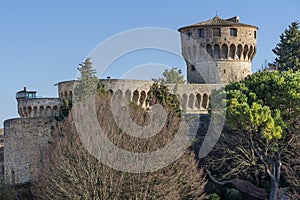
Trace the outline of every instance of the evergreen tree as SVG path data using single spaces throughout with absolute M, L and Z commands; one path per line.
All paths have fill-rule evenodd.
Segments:
M 163 84 L 184 84 L 185 82 L 184 77 L 182 73 L 181 69 L 173 68 L 169 70 L 167 68 L 163 73 L 163 78 L 153 79 L 155 82 L 159 82 Z
M 238 83 L 232 83 L 226 86 L 226 99 L 224 102 L 227 104 L 225 129 L 213 150 L 206 159 L 206 163 L 209 169 L 216 173 L 217 178 L 228 179 L 239 177 L 246 178 L 257 184 L 256 179 L 262 179 L 264 176 L 270 180 L 270 200 L 276 200 L 282 176 L 292 189 L 299 190 L 299 154 L 300 142 L 299 144 L 300 132 L 300 71 L 294 72 L 288 71 L 283 73 L 275 72 L 264 72 L 255 74 Z
M 299 22 L 292 22 L 292 24 L 282 33 L 280 37 L 280 41 L 272 51 L 276 54 L 277 58 L 275 60 L 275 64 L 279 66 L 278 67 L 280 71 L 286 71 L 289 69 L 295 70 L 299 70 L 300 68 L 300 37 Z
M 80 73 L 80 77 L 79 77 L 77 82 L 76 82 L 74 99 L 75 103 L 81 102 L 84 101 L 90 96 L 96 93 L 97 89 L 99 88 L 100 82 L 96 75 L 96 71 L 93 67 L 92 65 L 91 58 L 87 58 L 84 62 L 80 63 L 78 69 Z

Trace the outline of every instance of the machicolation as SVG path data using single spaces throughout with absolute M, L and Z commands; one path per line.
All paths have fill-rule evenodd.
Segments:
M 176 86 L 176 95 L 180 101 L 181 107 L 187 115 L 192 115 L 196 116 L 195 124 L 201 124 L 200 128 L 202 132 L 207 128 L 207 117 L 201 123 L 202 116 L 206 116 L 209 103 L 209 99 L 212 89 L 217 89 L 232 81 L 241 80 L 251 73 L 251 62 L 256 53 L 257 27 L 245 24 L 239 22 L 239 17 L 225 19 L 215 16 L 213 19 L 188 26 L 183 27 L 179 29 L 181 35 L 182 49 L 182 53 L 185 59 L 187 66 L 187 84 L 176 85 L 172 84 L 166 85 L 172 92 Z M 60 114 L 63 107 L 64 100 L 72 101 L 74 94 L 74 87 L 75 81 L 65 81 L 57 84 L 58 88 L 58 98 L 40 98 L 36 96 L 37 91 L 29 91 L 25 88 L 17 93 L 16 98 L 18 102 L 18 112 L 21 118 L 6 120 L 4 124 L 4 164 L 0 162 L 0 167 L 4 165 L 4 177 L 6 181 L 12 184 L 19 184 L 31 182 L 33 170 L 40 167 L 44 164 L 43 154 L 45 156 L 52 139 L 52 133 L 58 122 L 57 118 Z M 105 79 L 101 81 L 107 91 L 113 94 L 117 93 L 122 95 L 126 100 L 135 102 L 145 108 L 149 107 L 146 100 L 153 81 L 134 80 Z M 200 130 L 195 130 L 192 125 L 190 131 L 196 132 Z M 3 170 L 0 171 L 3 177 Z

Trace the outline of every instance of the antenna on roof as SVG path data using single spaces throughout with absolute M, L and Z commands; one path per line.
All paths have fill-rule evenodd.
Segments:
M 218 16 L 218 13 L 216 9 L 216 16 Z

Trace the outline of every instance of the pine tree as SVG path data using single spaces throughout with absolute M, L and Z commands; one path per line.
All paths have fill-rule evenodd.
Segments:
M 185 82 L 183 74 L 181 69 L 173 68 L 169 70 L 167 68 L 163 73 L 163 78 L 153 79 L 153 81 L 162 83 L 163 84 L 184 84 Z
M 300 70 L 300 37 L 299 22 L 292 22 L 292 24 L 282 33 L 280 37 L 280 41 L 272 51 L 277 57 L 275 60 L 276 64 L 278 67 L 280 71 L 286 71 L 290 69 L 295 70 Z
M 77 83 L 76 81 L 75 94 L 74 99 L 76 103 L 84 101 L 90 96 L 96 93 L 98 87 L 100 83 L 99 84 L 99 80 L 96 75 L 96 71 L 93 67 L 92 65 L 91 58 L 87 58 L 84 62 L 80 63 L 78 69 L 80 73 L 80 78 L 79 76 Z

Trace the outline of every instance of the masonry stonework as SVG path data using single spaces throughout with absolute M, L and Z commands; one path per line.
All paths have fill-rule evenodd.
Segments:
M 213 19 L 188 26 L 180 28 L 182 48 L 182 53 L 187 65 L 187 77 L 188 83 L 199 83 L 203 84 L 226 83 L 224 84 L 234 81 L 238 81 L 251 74 L 251 62 L 256 53 L 256 40 L 258 28 L 254 26 L 245 24 L 239 22 L 239 18 L 238 16 L 228 19 L 222 19 L 216 15 Z
M 182 48 L 182 53 L 185 59 L 187 66 L 187 80 L 188 84 L 167 84 L 168 89 L 176 95 L 180 102 L 182 109 L 187 117 L 192 117 L 192 123 L 189 130 L 189 134 L 196 135 L 201 139 L 205 136 L 210 119 L 207 113 L 211 91 L 223 87 L 227 83 L 240 80 L 251 73 L 251 63 L 256 51 L 256 32 L 258 28 L 254 26 L 240 23 L 238 17 L 234 17 L 229 19 L 222 19 L 217 16 L 210 20 L 178 29 L 181 34 Z M 48 149 L 51 144 L 54 131 L 60 122 L 56 120 L 60 114 L 65 101 L 72 101 L 77 92 L 73 90 L 76 86 L 76 80 L 57 83 L 58 89 L 58 98 L 36 98 L 36 91 L 27 91 L 26 87 L 17 93 L 16 97 L 18 102 L 18 112 L 21 118 L 6 120 L 4 123 L 4 167 L 4 176 L 7 182 L 14 184 L 26 183 L 31 181 L 34 170 L 47 164 L 47 157 Z M 148 109 L 152 109 L 146 100 L 149 94 L 150 87 L 154 81 L 136 80 L 108 79 L 101 80 L 106 91 L 109 91 L 111 95 L 118 94 L 128 101 L 131 101 Z M 199 147 L 194 147 L 195 151 L 199 150 Z M 0 168 L 2 163 L 0 159 Z
M 47 151 L 50 144 L 52 140 L 52 135 L 57 126 L 57 121 L 51 118 L 47 118 L 23 118 L 6 120 L 4 124 L 5 128 L 4 133 L 5 138 L 4 143 L 5 143 L 4 154 L 4 176 L 6 181 L 11 184 L 19 184 L 29 182 L 31 181 L 34 170 L 46 164 L 47 160 Z

